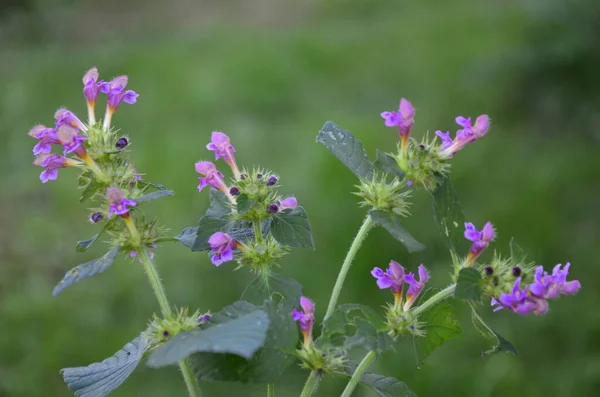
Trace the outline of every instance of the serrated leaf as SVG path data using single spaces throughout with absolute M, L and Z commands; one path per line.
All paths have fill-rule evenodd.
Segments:
M 386 173 L 390 174 L 395 177 L 400 181 L 404 179 L 405 174 L 400 168 L 395 158 L 389 154 L 377 150 L 376 155 L 376 160 L 373 165 L 380 170 Z
M 422 337 L 415 337 L 415 342 L 417 349 L 417 365 L 420 367 L 425 359 L 438 347 L 446 340 L 458 335 L 462 332 L 459 322 L 454 315 L 452 306 L 446 302 L 442 302 L 434 306 L 419 317 L 419 321 L 425 323 L 423 329 L 426 335 Z
M 467 300 L 478 301 L 481 299 L 482 289 L 482 278 L 480 272 L 473 268 L 462 268 L 459 273 L 454 294 L 455 298 Z
M 90 238 L 91 239 L 78 241 L 76 247 L 76 252 L 84 252 L 92 246 L 101 234 L 103 234 L 112 224 L 116 218 L 111 218 L 113 219 L 108 220 L 103 226 L 100 232 Z
M 433 198 L 433 205 L 434 219 L 441 233 L 444 237 L 449 247 L 452 251 L 457 252 L 457 248 L 462 246 L 466 243 L 463 237 L 464 225 L 464 217 L 461 204 L 456 191 L 449 176 L 440 177 L 440 182 L 432 194 Z
M 153 351 L 147 361 L 148 366 L 155 368 L 178 363 L 176 362 L 194 353 L 228 353 L 250 359 L 259 348 L 263 346 L 269 325 L 269 319 L 266 313 L 261 309 L 234 319 L 205 327 L 179 333 Z
M 129 376 L 137 366 L 141 360 L 144 353 L 148 347 L 148 341 L 144 336 L 140 336 L 129 343 L 111 357 L 99 363 L 95 363 L 85 367 L 66 368 L 61 370 L 64 380 L 67 385 L 74 393 L 76 397 L 102 397 L 107 395 L 123 383 Z
M 134 199 L 135 202 L 139 204 L 139 203 L 153 200 L 158 199 L 163 197 L 172 196 L 176 193 L 170 190 L 157 190 Z
M 103 187 L 103 185 L 97 181 L 93 175 L 94 174 L 90 174 L 89 181 L 85 187 L 79 200 L 80 203 L 82 203 L 89 199 L 99 190 Z
M 178 241 L 185 246 L 191 249 L 192 249 L 196 240 L 198 231 L 198 227 L 187 227 L 181 231 L 179 235 L 178 235 L 173 238 Z
M 319 132 L 317 138 L 317 142 L 321 143 L 357 176 L 364 179 L 372 180 L 373 176 L 373 166 L 370 161 L 367 154 L 359 140 L 355 138 L 351 132 L 343 130 L 331 121 L 327 121 Z
M 487 325 L 480 315 L 477 308 L 476 303 L 470 302 L 472 314 L 472 322 L 476 330 L 478 330 L 483 336 L 494 344 L 490 350 L 482 352 L 482 356 L 486 356 L 492 354 L 500 352 L 509 353 L 519 356 L 518 351 L 514 345 L 500 334 Z
M 236 199 L 237 205 L 237 210 L 239 214 L 244 214 L 248 212 L 254 205 L 257 201 L 250 199 L 248 195 L 244 194 L 240 194 Z
M 360 383 L 371 388 L 379 397 L 418 397 L 405 383 L 394 378 L 367 372 L 361 376 Z M 357 363 L 350 359 L 345 367 L 343 375 L 350 377 L 353 375 L 357 367 Z
M 345 304 L 338 307 L 334 312 L 323 324 L 322 338 L 318 343 L 330 342 L 333 346 L 342 346 L 346 350 L 359 346 L 363 346 L 379 354 L 389 349 L 393 346 L 393 340 L 390 336 L 383 320 L 377 313 L 370 308 L 366 306 L 358 304 Z
M 514 239 L 514 237 L 512 237 L 510 241 L 510 253 L 512 261 L 515 265 L 520 265 L 522 266 L 526 264 L 527 253 L 526 253 L 524 249 L 517 244 Z
M 384 211 L 376 210 L 371 210 L 370 215 L 375 225 L 385 228 L 392 236 L 403 244 L 407 248 L 409 252 L 417 252 L 425 249 L 425 246 L 414 239 L 401 223 L 399 216 Z
M 300 206 L 293 209 L 287 210 L 274 214 L 271 223 L 270 231 L 274 238 L 281 244 L 290 246 L 296 248 L 303 248 L 313 250 L 314 246 L 310 223 L 306 211 Z
M 209 192 L 209 207 L 206 212 L 206 215 L 214 218 L 218 218 L 222 217 L 231 213 L 231 209 L 229 201 L 224 193 L 213 188 L 211 188 Z
M 193 355 L 193 365 L 197 378 L 203 381 L 238 382 L 247 383 L 270 383 L 278 379 L 284 372 L 287 367 L 295 361 L 293 354 L 298 342 L 298 325 L 291 319 L 289 306 L 279 305 L 271 300 L 266 300 L 261 308 L 268 315 L 270 323 L 269 328 L 264 346 L 255 354 L 251 360 L 246 360 L 242 357 L 229 354 L 200 353 Z M 256 310 L 256 306 L 246 303 L 245 308 L 232 308 L 231 310 L 239 311 Z
M 295 280 L 290 278 L 284 278 L 272 272 L 267 281 L 260 276 L 256 277 L 246 288 L 242 298 L 254 303 L 259 303 L 269 299 L 291 306 L 297 306 L 303 291 L 302 285 Z
M 57 295 L 67 287 L 82 280 L 103 272 L 109 268 L 113 263 L 121 247 L 117 246 L 100 258 L 88 262 L 77 266 L 68 271 L 58 285 L 53 289 L 53 296 Z

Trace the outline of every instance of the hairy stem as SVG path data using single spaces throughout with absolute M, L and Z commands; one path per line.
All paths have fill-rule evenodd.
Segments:
M 376 358 L 376 354 L 374 351 L 370 351 L 362 360 L 357 367 L 342 394 L 341 397 L 350 397 L 354 391 L 362 376 L 374 360 Z
M 415 308 L 412 312 L 416 317 L 421 314 L 436 304 L 446 299 L 451 297 L 454 293 L 457 284 L 451 284 L 451 285 L 440 291 L 432 296 L 427 300 Z
M 301 393 L 300 397 L 311 397 L 316 391 L 322 377 L 320 372 L 316 370 L 312 370 L 310 374 Z
M 275 396 L 275 392 L 274 385 L 273 383 L 269 383 L 267 386 L 267 397 L 273 397 Z
M 255 221 L 254 220 L 253 225 L 256 243 L 261 243 L 263 239 L 262 234 L 260 221 Z
M 149 256 L 147 249 L 142 247 L 138 251 L 139 257 L 160 307 L 163 317 L 167 317 L 172 314 L 172 310 L 168 300 L 157 270 Z M 197 397 L 201 396 L 201 391 L 194 375 L 186 358 L 178 362 L 188 393 L 190 397 Z
M 353 242 L 352 243 L 340 270 L 331 296 L 325 316 L 323 321 L 327 320 L 333 313 L 337 305 L 337 302 L 347 274 L 356 255 L 359 249 L 373 225 L 371 217 L 367 215 Z

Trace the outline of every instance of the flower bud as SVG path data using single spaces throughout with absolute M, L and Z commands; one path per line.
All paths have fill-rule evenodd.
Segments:
M 279 210 L 279 206 L 276 204 L 270 204 L 267 208 L 267 212 L 271 214 L 277 213 Z
M 267 180 L 267 186 L 271 186 L 275 185 L 278 181 L 278 179 L 275 175 L 271 175 Z
M 122 137 L 120 138 L 119 138 L 115 145 L 117 149 L 122 149 L 126 147 L 129 143 L 128 139 L 126 137 Z
M 96 223 L 100 222 L 103 218 L 103 217 L 102 213 L 98 212 L 96 212 L 90 215 L 90 222 L 92 223 Z
M 516 266 L 512 268 L 512 273 L 514 277 L 520 277 L 522 273 L 522 269 L 520 267 Z
M 491 276 L 494 272 L 494 271 L 493 267 L 489 266 L 486 266 L 484 270 L 485 270 L 485 274 L 488 276 Z

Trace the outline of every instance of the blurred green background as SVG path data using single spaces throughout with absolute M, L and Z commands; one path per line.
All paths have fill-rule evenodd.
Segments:
M 54 299 L 50 292 L 68 268 L 104 254 L 102 243 L 82 255 L 74 253 L 75 241 L 96 234 L 85 207 L 78 204 L 74 170 L 62 170 L 59 181 L 42 185 L 38 179 L 39 169 L 31 165 L 33 140 L 25 134 L 36 123 L 51 123 L 53 113 L 61 104 L 85 117 L 80 77 L 95 64 L 105 79 L 125 73 L 140 97 L 136 106 L 123 105 L 112 121 L 130 137 L 133 161 L 147 180 L 170 186 L 178 195 L 143 206 L 175 232 L 194 224 L 207 206 L 207 193 L 198 193 L 194 162 L 211 157 L 204 147 L 214 129 L 231 135 L 240 164 L 266 166 L 280 174 L 284 192 L 294 193 L 310 215 L 318 250 L 312 252 L 296 250 L 282 261 L 281 274 L 300 280 L 322 316 L 343 256 L 364 215 L 351 192 L 356 180 L 325 148 L 315 143 L 316 132 L 329 119 L 354 132 L 370 152 L 395 150 L 397 133 L 384 127 L 379 112 L 394 109 L 401 95 L 410 99 L 417 109 L 415 136 L 438 129 L 455 131 L 454 116 L 488 113 L 494 122 L 490 134 L 456 155 L 451 170 L 467 219 L 479 225 L 490 219 L 500 232 L 494 248 L 507 254 L 511 236 L 538 262 L 547 266 L 572 261 L 572 277 L 583 281 L 579 295 L 552 302 L 550 313 L 541 317 L 521 317 L 505 312 L 484 314 L 493 326 L 516 344 L 522 356 L 479 357 L 487 343 L 472 329 L 466 309 L 456 302 L 465 333 L 440 347 L 419 370 L 410 340 L 378 362 L 372 370 L 404 380 L 419 396 L 594 396 L 600 394 L 600 268 L 597 262 L 600 182 L 600 7 L 595 0 L 569 1 L 462 0 L 458 1 L 347 0 L 280 2 L 273 0 L 185 1 L 118 1 L 4 0 L 0 5 L 0 130 L 1 136 L 0 283 L 0 395 L 13 397 L 70 396 L 58 371 L 63 367 L 84 365 L 107 358 L 142 331 L 157 306 L 138 263 L 121 258 L 106 273 L 73 286 Z M 342 293 L 342 302 L 361 302 L 380 310 L 390 296 L 376 288 L 369 269 L 395 259 L 412 270 L 422 262 L 432 270 L 432 286 L 443 286 L 449 279 L 449 256 L 433 222 L 430 196 L 418 191 L 407 227 L 428 249 L 412 256 L 383 230 L 374 230 L 359 254 Z M 233 272 L 233 264 L 215 268 L 204 253 L 193 253 L 175 243 L 157 249 L 156 258 L 172 303 L 213 311 L 237 299 L 251 278 L 245 270 Z M 113 396 L 184 396 L 185 388 L 175 367 L 155 371 L 141 366 Z M 266 395 L 265 386 L 204 384 L 205 396 Z M 298 396 L 307 372 L 294 367 L 276 386 L 277 396 Z M 320 389 L 320 396 L 340 395 L 344 380 L 327 379 Z M 356 395 L 373 395 L 360 387 Z

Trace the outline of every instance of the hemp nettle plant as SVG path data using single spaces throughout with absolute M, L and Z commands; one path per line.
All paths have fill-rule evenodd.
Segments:
M 549 300 L 578 292 L 580 281 L 566 281 L 570 264 L 556 265 L 550 273 L 526 260 L 522 250 L 511 241 L 509 255 L 495 254 L 490 262 L 477 260 L 493 241 L 497 232 L 489 221 L 479 231 L 473 223 L 464 223 L 461 207 L 450 179 L 450 161 L 456 153 L 488 132 L 490 118 L 483 114 L 476 119 L 456 117 L 459 128 L 454 137 L 437 130 L 438 139 L 425 136 L 420 142 L 411 136 L 415 112 L 410 102 L 402 98 L 398 110 L 381 113 L 387 127 L 398 127 L 400 139 L 396 153 L 378 152 L 372 163 L 359 140 L 330 121 L 325 124 L 316 138 L 358 177 L 357 193 L 367 214 L 344 259 L 319 331 L 315 332 L 315 304 L 304 295 L 303 288 L 297 281 L 281 277 L 275 271 L 281 258 L 292 248 L 315 249 L 307 214 L 295 198 L 279 194 L 279 177 L 268 169 L 239 167 L 228 135 L 214 131 L 206 148 L 230 167 L 233 175 L 228 181 L 211 161 L 198 161 L 194 168 L 201 176 L 198 191 L 208 190 L 209 208 L 195 227 L 188 227 L 172 238 L 156 219 L 145 217 L 141 208 L 146 202 L 173 195 L 165 186 L 145 181 L 128 158 L 128 139 L 111 126 L 111 118 L 121 103 L 135 104 L 139 94 L 126 88 L 128 78 L 122 75 L 108 82 L 99 79 L 97 68 L 90 69 L 83 78 L 88 117 L 87 124 L 65 108 L 56 111 L 54 127 L 34 126 L 28 134 L 38 140 L 33 151 L 36 165 L 43 167 L 41 182 L 57 179 L 59 168 L 79 168 L 80 202 L 90 202 L 90 220 L 100 231 L 90 239 L 77 242 L 76 251 L 85 252 L 103 233 L 109 236 L 109 250 L 105 255 L 70 269 L 54 290 L 55 296 L 72 284 L 108 270 L 120 253 L 141 264 L 159 304 L 160 315 L 154 314 L 140 334 L 107 360 L 84 367 L 66 368 L 61 371 L 67 386 L 79 397 L 103 397 L 123 383 L 141 361 L 154 368 L 178 364 L 190 396 L 200 396 L 199 381 L 266 383 L 266 396 L 275 396 L 274 384 L 290 365 L 296 362 L 311 372 L 299 396 L 314 396 L 324 375 L 350 378 L 341 397 L 350 397 L 360 382 L 380 396 L 416 396 L 404 382 L 366 371 L 378 356 L 409 338 L 415 340 L 419 366 L 442 342 L 462 332 L 448 299 L 455 299 L 471 306 L 473 324 L 492 345 L 483 355 L 501 352 L 518 354 L 515 346 L 486 324 L 480 314 L 482 301 L 491 302 L 492 311 L 507 310 L 522 315 L 547 313 Z M 356 253 L 372 228 L 383 227 L 412 253 L 425 248 L 402 227 L 402 218 L 408 216 L 412 189 L 424 189 L 432 195 L 434 219 L 449 246 L 449 258 L 453 268 L 447 288 L 423 291 L 431 275 L 423 264 L 412 272 L 392 260 L 386 269 L 373 268 L 374 288 L 389 289 L 393 297 L 384 313 L 356 303 L 338 305 L 339 295 Z M 153 251 L 163 242 L 178 242 L 195 252 L 206 251 L 215 267 L 233 261 L 257 276 L 238 301 L 220 310 L 177 308 L 170 306 L 154 262 Z M 96 121 L 95 103 L 102 92 L 108 98 L 104 120 Z M 350 358 L 357 346 L 369 349 L 359 363 Z M 53 144 L 63 149 L 60 154 L 52 153 Z

